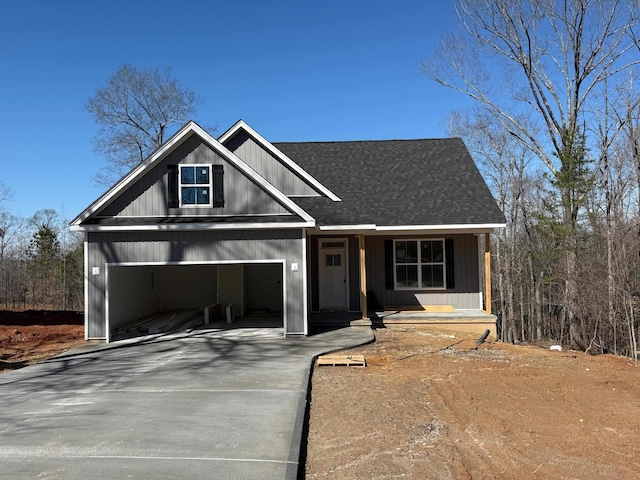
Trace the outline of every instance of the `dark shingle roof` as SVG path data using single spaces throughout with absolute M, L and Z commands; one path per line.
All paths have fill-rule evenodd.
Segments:
M 339 197 L 343 202 L 334 202 L 326 198 L 299 198 L 293 199 L 321 225 L 375 224 L 379 226 L 410 225 L 439 225 L 504 223 L 504 217 L 480 174 L 461 138 L 442 139 L 338 142 L 274 143 L 274 145 Z

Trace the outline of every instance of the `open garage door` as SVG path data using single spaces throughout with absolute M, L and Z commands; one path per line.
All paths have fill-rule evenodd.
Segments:
M 172 332 L 184 325 L 192 325 L 204 322 L 204 308 L 213 305 L 217 305 L 215 318 L 211 321 L 227 324 L 227 307 L 231 309 L 233 322 L 229 326 L 258 326 L 283 327 L 283 263 L 235 263 L 231 264 L 186 264 L 152 265 L 141 264 L 109 265 L 107 284 L 107 315 L 110 335 L 126 333 L 162 333 L 162 328 L 158 325 L 150 331 L 148 326 L 135 327 L 149 318 L 152 325 L 153 319 L 165 313 L 171 317 L 169 322 L 166 318 L 156 321 L 157 325 L 163 322 Z

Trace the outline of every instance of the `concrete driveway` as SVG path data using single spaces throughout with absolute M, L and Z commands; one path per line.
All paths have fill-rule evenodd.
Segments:
M 297 474 L 311 360 L 318 354 L 368 342 L 374 338 L 371 329 L 364 327 L 351 327 L 303 338 L 282 338 L 282 329 L 198 330 L 188 333 L 151 337 L 102 345 L 88 345 L 51 360 L 13 372 L 0 375 L 0 477 L 10 479 L 85 479 L 90 478 L 179 479 L 295 479 Z

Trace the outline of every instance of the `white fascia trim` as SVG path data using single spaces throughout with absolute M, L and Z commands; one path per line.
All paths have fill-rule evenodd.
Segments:
M 233 136 L 239 129 L 243 129 L 267 150 L 293 171 L 299 175 L 319 191 L 336 203 L 342 200 L 334 194 L 326 187 L 308 173 L 292 160 L 263 137 L 243 120 L 239 120 L 217 140 L 221 143 L 223 143 Z
M 331 231 L 354 230 L 376 230 L 376 224 L 363 224 L 361 225 L 338 225 L 318 226 L 319 230 L 324 231 Z
M 180 230 L 193 231 L 216 230 L 241 230 L 264 229 L 287 229 L 310 228 L 315 226 L 315 222 L 296 222 L 294 223 L 235 223 L 213 224 L 181 224 L 159 225 L 127 226 L 109 226 L 99 225 L 71 226 L 69 230 L 74 231 L 95 232 L 102 231 L 169 231 Z
M 191 132 L 196 124 L 192 121 L 190 121 L 173 135 L 173 136 L 140 164 L 132 170 L 78 215 L 69 225 L 76 225 L 85 220 L 95 212 L 114 198 L 124 189 L 130 184 L 134 182 L 147 168 L 172 151 L 179 143 L 184 138 Z
M 258 217 L 293 216 L 293 214 L 289 212 L 285 213 L 265 213 L 245 214 L 241 214 L 233 215 L 235 214 L 217 215 L 202 215 L 203 217 L 216 218 L 248 217 Z M 180 218 L 184 218 L 186 215 L 177 215 L 172 215 L 161 216 L 155 215 L 123 215 L 116 217 L 123 219 L 155 219 Z M 113 218 L 115 217 L 98 215 L 93 218 Z M 192 218 L 198 218 L 200 215 L 193 215 Z
M 506 227 L 506 223 L 494 224 L 462 224 L 440 225 L 411 225 L 401 226 L 403 225 L 395 226 L 376 226 L 376 231 L 401 230 L 458 230 L 462 229 L 466 230 L 477 229 L 489 229 L 502 228 Z
M 473 233 L 478 234 L 491 233 L 497 228 L 504 228 L 507 224 L 475 224 L 429 225 L 408 225 L 389 226 L 367 225 L 359 225 L 325 225 L 317 226 L 315 230 L 325 233 L 335 232 L 337 234 L 351 234 L 384 235 L 394 234 L 398 235 L 415 234 L 422 233 L 429 234 L 460 233 Z

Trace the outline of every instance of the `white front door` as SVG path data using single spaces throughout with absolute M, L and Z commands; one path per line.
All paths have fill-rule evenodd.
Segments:
M 344 310 L 348 309 L 347 252 L 346 248 L 322 248 L 322 242 L 320 242 L 319 257 L 319 307 L 322 309 L 329 309 Z

